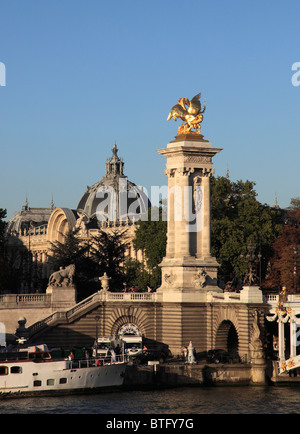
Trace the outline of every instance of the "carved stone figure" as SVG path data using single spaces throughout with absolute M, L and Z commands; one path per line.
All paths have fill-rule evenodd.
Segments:
M 49 280 L 49 286 L 56 287 L 69 286 L 73 285 L 73 279 L 75 272 L 75 266 L 76 265 L 72 264 L 64 268 L 60 266 L 60 270 L 55 272 L 50 275 Z
M 87 219 L 87 217 L 82 213 L 77 213 L 79 214 L 79 218 L 77 219 L 76 224 L 74 229 L 77 230 L 78 230 L 80 236 L 81 235 L 83 237 L 87 237 L 88 235 L 88 230 L 86 225 Z
M 208 276 L 204 269 L 196 275 L 194 282 L 195 282 L 195 287 L 202 288 L 206 285 L 206 283 Z
M 200 210 L 202 206 L 203 200 L 203 193 L 201 187 L 202 179 L 200 176 L 196 176 L 193 181 L 193 189 L 194 205 L 194 209 L 195 213 L 198 213 Z
M 191 364 L 195 364 L 196 362 L 194 354 L 194 348 L 191 340 L 188 347 L 188 363 Z
M 169 121 L 172 117 L 176 122 L 178 118 L 183 119 L 183 123 L 178 129 L 178 134 L 185 134 L 192 133 L 200 135 L 201 129 L 200 123 L 203 121 L 203 114 L 206 109 L 206 102 L 204 102 L 204 106 L 202 110 L 200 100 L 201 92 L 193 97 L 191 101 L 186 97 L 178 99 L 178 104 L 174 105 L 171 110 L 168 116 L 167 121 Z M 190 131 L 194 129 L 197 131 Z
M 251 336 L 249 345 L 250 347 L 250 352 L 251 358 L 252 360 L 261 359 L 264 357 L 262 343 L 260 337 L 260 330 L 258 324 L 258 314 L 256 310 L 254 313 L 253 328 Z
M 167 272 L 164 276 L 164 280 L 167 284 L 172 285 L 174 283 L 175 277 L 173 273 L 168 274 Z

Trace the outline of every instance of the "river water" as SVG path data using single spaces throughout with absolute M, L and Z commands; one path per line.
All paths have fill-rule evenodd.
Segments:
M 277 387 L 228 386 L 222 387 L 177 388 L 169 390 L 147 391 L 124 391 L 86 395 L 78 395 L 59 397 L 41 397 L 6 399 L 0 400 L 0 414 L 93 414 L 106 415 L 113 414 L 128 415 L 147 414 L 145 415 L 201 414 L 300 414 L 300 387 Z

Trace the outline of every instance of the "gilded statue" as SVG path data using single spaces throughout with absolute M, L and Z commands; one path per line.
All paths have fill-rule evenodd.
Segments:
M 204 101 L 204 105 L 202 110 L 200 99 L 202 93 L 199 93 L 190 100 L 186 97 L 178 99 L 178 104 L 174 105 L 171 110 L 168 116 L 167 121 L 169 121 L 172 117 L 176 122 L 179 117 L 183 121 L 182 125 L 178 129 L 178 135 L 183 134 L 187 134 L 191 133 L 200 135 L 201 129 L 201 125 L 200 125 L 203 120 L 203 114 L 206 109 L 206 101 Z

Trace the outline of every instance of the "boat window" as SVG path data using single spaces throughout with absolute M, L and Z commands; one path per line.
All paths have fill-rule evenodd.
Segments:
M 55 380 L 53 379 L 47 379 L 47 385 L 54 385 Z
M 43 359 L 51 359 L 51 356 L 49 352 L 44 352 L 42 356 Z
M 18 366 L 12 366 L 10 370 L 11 374 L 15 374 L 22 373 L 22 367 Z
M 33 383 L 33 386 L 36 387 L 43 385 L 41 384 L 43 383 L 39 380 L 35 380 Z
M 0 366 L 0 375 L 8 375 L 8 367 L 4 366 Z
M 59 382 L 60 384 L 64 384 L 67 383 L 67 378 L 63 378 L 65 377 L 61 378 L 60 378 Z

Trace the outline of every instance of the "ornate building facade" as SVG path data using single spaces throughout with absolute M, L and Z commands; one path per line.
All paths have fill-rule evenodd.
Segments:
M 50 208 L 30 208 L 27 200 L 21 211 L 15 213 L 14 217 L 8 222 L 7 233 L 9 244 L 12 254 L 19 253 L 18 261 L 22 261 L 22 268 L 25 276 L 22 282 L 21 292 L 30 292 L 39 291 L 38 281 L 49 277 L 48 257 L 51 253 L 51 243 L 62 242 L 67 232 L 73 229 L 78 229 L 78 236 L 82 242 L 89 241 L 101 231 L 126 230 L 125 241 L 128 245 L 126 255 L 139 260 L 143 260 L 141 251 L 136 252 L 132 243 L 140 216 L 147 213 L 150 203 L 148 198 L 141 188 L 127 179 L 124 173 L 124 160 L 118 156 L 118 147 L 114 144 L 111 157 L 105 163 L 106 172 L 102 179 L 91 186 L 87 186 L 86 190 L 78 202 L 76 209 L 62 208 L 56 208 L 52 202 Z M 33 279 L 37 275 L 41 279 Z

